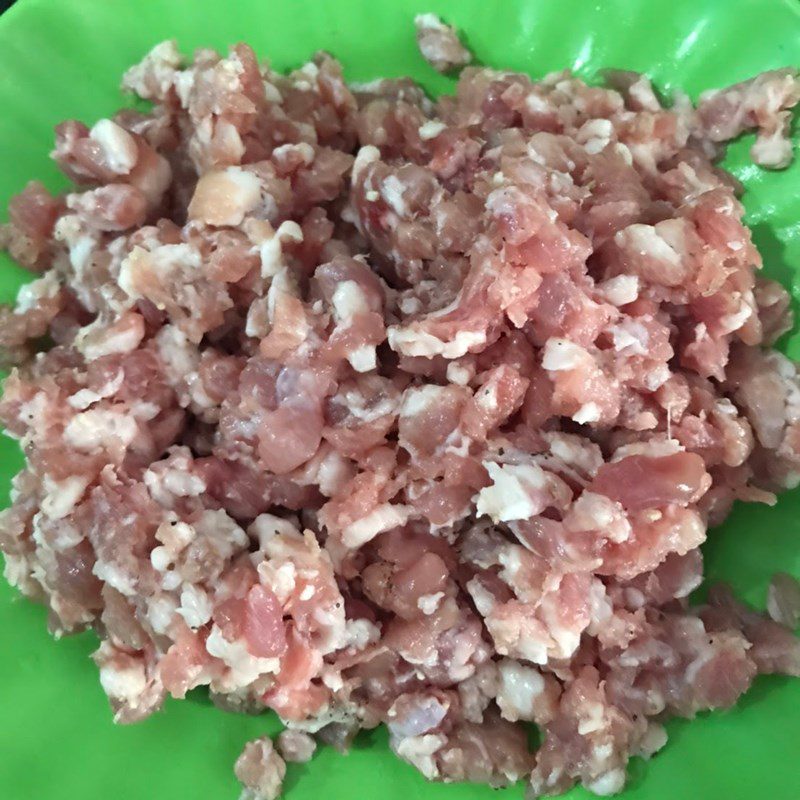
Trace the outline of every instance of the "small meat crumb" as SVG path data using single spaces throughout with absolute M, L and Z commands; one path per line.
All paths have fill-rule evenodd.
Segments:
M 438 72 L 446 73 L 467 65 L 472 61 L 472 55 L 461 42 L 454 28 L 446 24 L 437 16 L 431 13 L 417 15 L 414 20 L 416 30 L 418 47 L 424 59 Z
M 235 773 L 243 788 L 239 800 L 276 800 L 281 794 L 283 780 L 285 776 L 286 768 L 284 761 L 274 748 L 272 741 L 269 737 L 261 737 L 246 744 L 235 765 Z
M 283 759 L 288 762 L 299 763 L 304 763 L 310 761 L 316 749 L 316 743 L 313 737 L 306 733 L 290 729 L 286 729 L 279 734 L 277 738 L 277 747 Z

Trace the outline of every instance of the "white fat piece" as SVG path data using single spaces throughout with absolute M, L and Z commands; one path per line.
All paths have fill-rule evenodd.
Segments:
M 597 287 L 598 292 L 603 299 L 615 306 L 619 307 L 633 302 L 638 298 L 639 290 L 639 278 L 635 275 L 619 275 L 606 280 Z
M 211 226 L 236 226 L 241 224 L 246 214 L 253 210 L 261 199 L 261 182 L 256 174 L 236 166 L 232 166 L 222 170 L 213 170 L 204 174 L 198 181 L 188 209 L 189 218 L 203 222 Z
M 283 244 L 289 242 L 301 243 L 303 239 L 303 233 L 301 228 L 295 221 L 284 221 L 273 235 L 266 238 L 260 245 L 261 273 L 264 278 L 274 277 L 286 266 L 283 256 Z
M 427 120 L 418 130 L 419 136 L 423 141 L 427 141 L 437 138 L 447 127 L 441 120 Z
M 407 327 L 393 326 L 388 329 L 387 336 L 391 349 L 404 355 L 430 357 L 440 355 L 446 359 L 455 359 L 486 343 L 486 333 L 482 331 L 458 331 L 450 341 L 444 341 L 425 331 L 420 330 L 413 325 Z
M 60 290 L 60 285 L 56 271 L 49 271 L 42 277 L 25 284 L 19 289 L 16 300 L 15 309 L 15 314 L 23 314 L 36 308 L 41 300 L 55 298 Z
M 138 148 L 133 136 L 116 123 L 108 119 L 101 119 L 90 129 L 89 138 L 99 145 L 104 157 L 105 166 L 111 171 L 118 175 L 127 175 L 136 164 L 138 157 Z
M 85 452 L 90 452 L 100 447 L 108 448 L 120 444 L 124 447 L 128 447 L 138 434 L 138 424 L 132 416 L 126 413 L 109 409 L 90 409 L 72 417 L 64 431 L 64 442 L 78 450 Z
M 410 515 L 411 510 L 408 506 L 385 503 L 378 506 L 365 516 L 347 525 L 342 532 L 342 540 L 346 546 L 353 548 L 361 547 L 380 533 L 405 524 Z
M 377 147 L 371 145 L 367 145 L 360 148 L 354 161 L 351 174 L 351 182 L 355 185 L 363 172 L 370 164 L 380 159 L 380 152 Z
M 547 475 L 538 464 L 502 465 L 492 462 L 483 462 L 493 483 L 479 492 L 477 496 L 477 513 L 481 516 L 489 516 L 495 523 L 526 519 L 542 511 L 541 497 L 548 485 Z
M 331 298 L 334 319 L 338 327 L 346 328 L 353 324 L 354 318 L 358 315 L 368 313 L 370 309 L 365 293 L 359 284 L 352 280 L 346 280 L 338 284 Z M 365 344 L 360 346 L 349 353 L 347 358 L 352 367 L 358 372 L 367 372 L 377 367 L 377 357 L 374 345 Z
M 566 339 L 554 337 L 547 340 L 542 357 L 542 365 L 545 370 L 552 371 L 569 371 L 579 367 L 591 360 L 589 353 L 582 347 Z

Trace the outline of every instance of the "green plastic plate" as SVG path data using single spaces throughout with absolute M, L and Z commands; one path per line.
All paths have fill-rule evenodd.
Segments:
M 33 176 L 58 189 L 65 184 L 48 158 L 54 124 L 68 116 L 90 121 L 113 110 L 122 102 L 117 87 L 122 71 L 158 41 L 175 36 L 185 52 L 202 45 L 222 48 L 244 39 L 278 68 L 296 67 L 319 48 L 340 57 L 351 80 L 410 74 L 434 92 L 451 90 L 452 83 L 432 72 L 415 52 L 412 14 L 434 10 L 459 26 L 481 63 L 539 74 L 569 66 L 585 77 L 610 66 L 646 71 L 664 91 L 680 86 L 695 95 L 703 89 L 731 83 L 766 69 L 800 63 L 800 2 L 777 0 L 193 0 L 21 0 L 0 19 L 0 207 Z M 275 718 L 226 715 L 199 696 L 183 702 L 169 702 L 157 716 L 133 727 L 115 727 L 89 655 L 96 643 L 90 634 L 54 643 L 47 634 L 43 610 L 23 602 L 0 580 L 0 799 L 5 800 L 233 800 L 238 796 L 231 765 L 246 739 L 279 729 Z M 800 797 L 800 680 L 761 679 L 735 710 L 670 724 L 670 745 L 649 764 L 634 762 L 624 800 L 796 800 Z M 384 800 L 486 800 L 492 790 L 470 785 L 430 785 L 389 753 L 383 732 L 362 737 L 347 758 L 323 748 L 309 765 L 289 765 L 285 790 L 289 800 L 364 800 L 377 796 Z M 781 568 L 800 576 L 800 493 L 783 496 L 776 508 L 740 507 L 722 529 L 712 532 L 706 551 L 709 577 L 727 579 L 749 601 L 762 606 L 770 573 Z M 800 296 L 800 163 L 781 173 L 763 173 L 747 162 L 748 140 L 731 147 L 727 163 L 747 185 L 746 208 L 769 272 Z M 4 438 L 0 444 L 0 503 L 6 500 L 9 480 L 22 462 L 15 446 Z M 0 297 L 9 301 L 26 275 L 0 256 Z M 789 354 L 800 358 L 800 333 L 783 343 Z M 505 798 L 522 798 L 522 786 L 504 790 Z M 578 789 L 569 798 L 588 797 Z

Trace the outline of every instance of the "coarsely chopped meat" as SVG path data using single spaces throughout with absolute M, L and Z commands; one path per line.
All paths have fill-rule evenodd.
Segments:
M 696 110 L 683 96 L 665 107 L 644 75 L 611 71 L 608 88 L 590 87 L 565 71 L 540 79 L 483 68 L 464 69 L 455 95 L 432 103 L 411 80 L 384 80 L 349 88 L 336 61 L 324 54 L 287 76 L 271 71 L 243 44 L 223 55 L 200 49 L 190 64 L 166 41 L 127 72 L 123 85 L 155 104 L 149 113 L 126 111 L 92 126 L 67 120 L 57 130 L 54 157 L 76 188 L 61 199 L 32 182 L 13 201 L 0 240 L 19 262 L 38 275 L 0 315 L 0 348 L 15 367 L 5 382 L 0 419 L 27 455 L 0 523 L 7 578 L 27 596 L 46 603 L 57 635 L 93 627 L 103 640 L 94 657 L 117 721 L 132 723 L 198 686 L 207 686 L 216 705 L 242 713 L 274 709 L 289 727 L 277 739 L 251 741 L 235 766 L 247 799 L 274 800 L 289 761 L 308 761 L 318 740 L 345 752 L 359 729 L 388 725 L 392 750 L 432 779 L 481 781 L 496 787 L 526 778 L 532 797 L 560 793 L 578 782 L 601 796 L 621 790 L 630 755 L 650 756 L 666 743 L 663 718 L 731 706 L 759 672 L 800 673 L 797 582 L 777 575 L 768 598 L 769 617 L 750 611 L 719 588 L 697 609 L 687 602 L 704 577 L 700 545 L 737 499 L 772 503 L 775 492 L 800 482 L 800 380 L 795 363 L 765 347 L 792 326 L 786 290 L 755 275 L 762 261 L 742 220 L 738 184 L 709 159 L 742 130 L 758 130 L 754 160 L 775 168 L 789 162 L 789 110 L 800 96 L 795 72 L 783 69 L 703 97 Z M 451 29 L 429 14 L 416 18 L 421 53 L 437 70 L 463 66 L 471 59 Z M 540 726 L 543 745 L 529 752 L 527 724 Z
M 793 577 L 785 573 L 777 573 L 773 578 L 768 589 L 767 604 L 767 609 L 772 619 L 792 630 L 796 628 L 800 622 L 800 583 Z
M 243 787 L 239 800 L 273 800 L 280 796 L 286 769 L 285 763 L 275 750 L 271 740 L 265 736 L 248 743 L 236 763 L 235 768 L 236 775 Z
M 464 66 L 470 63 L 473 55 L 462 44 L 454 28 L 445 24 L 436 14 L 427 13 L 418 15 L 414 19 L 416 30 L 418 47 L 424 59 L 435 69 L 440 72 L 447 72 Z
M 800 90 L 795 69 L 788 68 L 766 72 L 756 77 L 725 89 L 708 92 L 701 96 L 697 112 L 703 135 L 713 142 L 729 141 L 743 131 L 756 129 L 758 138 L 750 151 L 755 163 L 766 167 L 779 168 L 787 166 L 792 161 L 792 145 L 789 139 L 789 129 L 791 122 L 791 110 L 800 100 Z
M 316 749 L 316 743 L 313 737 L 306 733 L 296 730 L 287 729 L 281 732 L 277 738 L 277 746 L 283 759 L 288 762 L 293 762 L 302 763 L 310 761 Z

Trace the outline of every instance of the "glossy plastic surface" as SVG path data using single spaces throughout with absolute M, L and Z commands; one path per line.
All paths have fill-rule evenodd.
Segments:
M 278 68 L 295 67 L 319 48 L 338 55 L 352 80 L 411 73 L 433 91 L 447 91 L 453 84 L 432 72 L 415 52 L 412 14 L 434 10 L 461 27 L 480 62 L 537 74 L 570 66 L 586 77 L 609 65 L 647 71 L 665 92 L 680 86 L 691 93 L 740 80 L 764 69 L 800 63 L 800 4 L 781 0 L 305 0 L 22 0 L 0 19 L 0 207 L 33 176 L 54 188 L 65 185 L 48 159 L 53 125 L 67 116 L 91 121 L 122 103 L 117 87 L 121 71 L 161 38 L 176 37 L 185 52 L 201 45 L 223 48 L 241 39 L 251 43 Z M 90 634 L 54 643 L 46 632 L 44 611 L 21 600 L 0 580 L 0 796 L 5 800 L 175 800 L 190 797 L 205 800 L 233 800 L 238 794 L 230 767 L 247 738 L 279 729 L 275 719 L 228 716 L 198 697 L 186 702 L 169 702 L 162 713 L 133 728 L 115 727 L 88 655 L 95 644 Z M 736 710 L 670 724 L 670 745 L 648 765 L 634 762 L 625 800 L 795 800 L 800 797 L 800 681 L 761 679 Z M 383 733 L 363 736 L 347 758 L 323 749 L 309 765 L 288 767 L 287 800 L 364 800 L 378 796 L 383 800 L 485 800 L 493 795 L 487 787 L 430 785 L 389 753 Z M 779 568 L 800 575 L 800 492 L 784 496 L 776 508 L 740 507 L 722 529 L 712 532 L 706 551 L 709 576 L 728 579 L 747 600 L 762 605 L 770 574 Z M 748 141 L 732 146 L 727 163 L 747 185 L 746 207 L 769 272 L 800 294 L 800 164 L 777 174 L 763 173 L 747 162 Z M 21 462 L 14 444 L 0 441 L 0 501 L 5 501 L 10 478 Z M 0 256 L 0 296 L 11 299 L 25 274 Z M 789 353 L 800 358 L 800 335 L 786 340 Z M 502 791 L 505 798 L 522 798 L 520 786 Z M 577 789 L 570 798 L 588 796 Z

